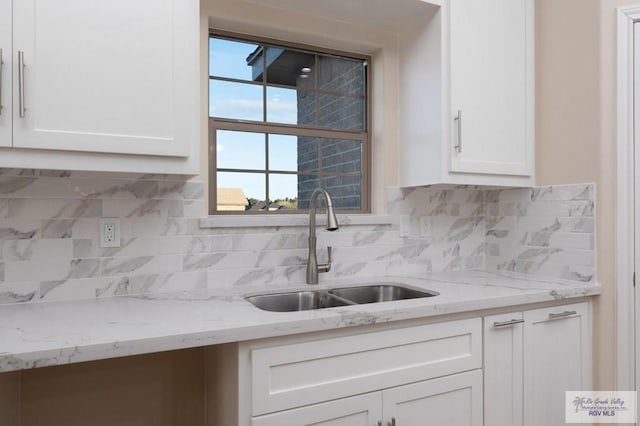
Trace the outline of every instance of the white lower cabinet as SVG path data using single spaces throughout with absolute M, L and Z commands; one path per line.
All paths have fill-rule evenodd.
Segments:
M 383 391 L 383 418 L 390 423 L 384 426 L 423 426 L 427 425 L 468 426 L 482 426 L 482 399 L 482 370 L 473 371 L 403 386 Z
M 592 390 L 592 337 L 589 307 L 587 303 L 524 312 L 524 320 L 524 393 L 525 397 L 524 410 L 524 426 L 536 426 L 540 425 L 555 426 L 565 425 L 565 391 Z
M 487 317 L 484 318 L 484 409 L 485 425 L 498 426 L 559 426 L 565 424 L 565 391 L 591 390 L 592 366 L 592 339 L 590 303 L 580 303 Z
M 207 365 L 211 366 L 207 381 L 211 407 L 208 425 L 230 424 L 262 426 L 279 425 L 364 425 L 369 426 L 388 425 L 409 426 L 413 425 L 482 426 L 482 322 L 480 317 L 427 324 L 417 320 L 396 326 L 371 326 L 359 332 L 344 330 L 231 344 L 210 348 Z
M 498 426 L 523 426 L 523 323 L 523 315 L 521 311 L 517 313 L 501 314 L 484 318 L 484 378 L 484 417 L 485 425 Z
M 395 324 L 371 325 L 357 330 L 337 330 L 214 346 L 207 350 L 207 425 L 278 426 L 484 426 L 564 426 L 564 392 L 568 390 L 591 390 L 591 303 L 583 302 L 539 309 L 433 323 L 415 320 Z
M 369 426 L 376 425 L 382 418 L 382 393 L 376 392 L 368 394 L 322 403 L 253 418 L 252 426 Z
M 480 370 L 473 371 L 401 386 L 381 391 L 285 411 L 253 418 L 252 426 L 371 426 L 375 425 L 394 426 L 423 426 L 427 424 L 463 426 L 482 426 L 482 374 Z

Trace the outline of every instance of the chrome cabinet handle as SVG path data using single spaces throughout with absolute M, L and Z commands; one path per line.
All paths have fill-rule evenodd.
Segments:
M 495 322 L 493 323 L 493 327 L 498 328 L 512 326 L 518 324 L 525 323 L 524 319 L 512 319 L 512 320 L 501 322 Z
M 3 107 L 2 102 L 2 93 L 3 73 L 3 64 L 4 66 L 3 57 L 3 51 L 0 47 L 0 115 L 2 115 L 2 111 Z
M 453 119 L 456 121 L 457 125 L 457 145 L 454 147 L 458 153 L 462 153 L 462 114 L 461 110 L 457 110 L 457 116 Z
M 24 119 L 26 110 L 25 105 L 25 85 L 24 70 L 25 66 L 24 59 L 24 52 L 20 51 L 18 53 L 18 69 L 19 99 L 19 116 Z
M 576 311 L 563 311 L 565 312 L 557 313 L 549 313 L 549 318 L 551 319 L 555 319 L 567 317 L 574 315 L 578 314 L 577 313 Z

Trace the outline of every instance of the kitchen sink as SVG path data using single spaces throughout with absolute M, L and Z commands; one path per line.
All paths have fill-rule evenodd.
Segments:
M 269 294 L 246 297 L 246 300 L 262 310 L 277 312 L 286 312 L 312 310 L 349 305 L 354 303 L 342 299 L 327 292 L 323 291 L 301 291 L 299 292 L 294 292 L 274 294 Z
M 262 310 L 276 312 L 289 312 L 321 309 L 334 307 L 383 302 L 430 297 L 437 296 L 438 292 L 419 290 L 391 283 L 376 283 L 376 284 L 315 291 L 304 291 L 270 294 L 257 295 L 246 297 L 245 299 Z
M 329 293 L 351 301 L 357 304 L 363 304 L 402 300 L 419 298 L 432 297 L 439 293 L 414 289 L 387 283 L 379 283 L 381 284 L 334 289 L 330 290 Z

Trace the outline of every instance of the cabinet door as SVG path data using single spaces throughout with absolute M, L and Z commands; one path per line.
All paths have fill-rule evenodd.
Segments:
M 340 399 L 328 402 L 280 412 L 273 414 L 253 417 L 252 426 L 305 426 L 309 425 L 318 426 L 369 426 L 376 425 L 382 418 L 382 392 L 376 392 L 353 397 Z
M 524 426 L 556 426 L 565 425 L 565 391 L 591 390 L 591 371 L 592 367 L 591 354 L 591 327 L 588 303 L 569 305 L 524 312 Z
M 470 372 L 439 378 L 399 387 L 383 391 L 383 414 L 386 424 L 402 426 L 444 425 L 449 426 L 482 426 L 482 373 L 479 369 Z
M 199 117 L 199 12 L 197 0 L 21 0 L 13 2 L 14 58 L 24 55 L 24 77 L 18 64 L 14 65 L 14 147 L 130 154 L 188 156 L 191 141 L 198 137 Z M 24 106 L 20 108 L 18 94 L 24 92 Z
M 12 97 L 11 89 L 12 69 L 12 24 L 11 20 L 12 12 L 12 0 L 0 0 L 0 147 L 10 147 L 12 144 Z
M 494 426 L 522 426 L 523 421 L 523 313 L 514 313 L 484 317 L 484 424 Z
M 451 0 L 450 7 L 451 122 L 451 171 L 456 172 L 520 175 L 531 175 L 534 154 L 533 65 L 534 56 L 533 19 L 534 13 L 533 0 Z M 461 115 L 460 120 L 455 120 L 459 110 Z

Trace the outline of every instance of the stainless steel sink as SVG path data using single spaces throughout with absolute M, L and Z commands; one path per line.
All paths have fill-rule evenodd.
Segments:
M 273 294 L 258 295 L 245 298 L 251 303 L 262 310 L 276 312 L 286 312 L 312 310 L 319 309 L 342 306 L 354 304 L 323 291 L 301 291 L 296 292 Z
M 260 309 L 275 312 L 286 312 L 311 310 L 352 305 L 431 297 L 439 294 L 435 292 L 415 289 L 391 283 L 377 283 L 370 285 L 340 288 L 336 289 L 311 291 L 304 291 L 250 296 L 245 299 Z
M 345 288 L 333 289 L 328 292 L 332 294 L 351 301 L 357 304 L 363 304 L 383 302 L 430 297 L 436 296 L 438 293 L 434 292 L 419 290 L 390 283 L 379 283 L 381 284 Z

